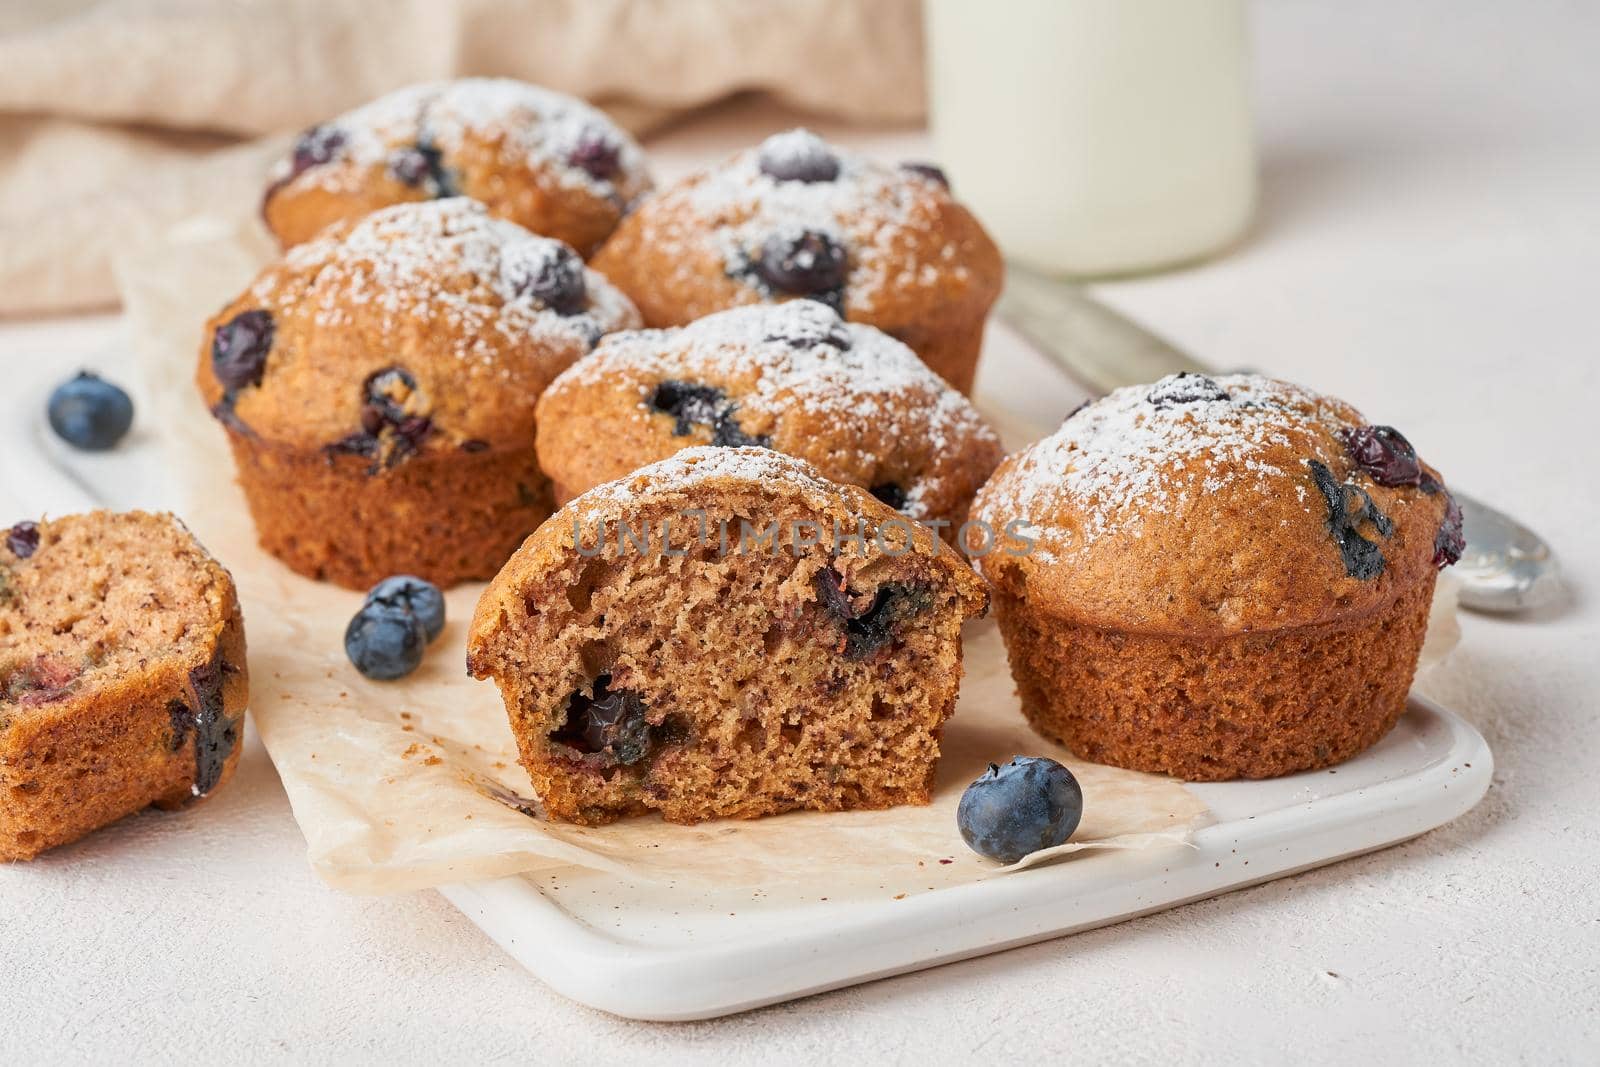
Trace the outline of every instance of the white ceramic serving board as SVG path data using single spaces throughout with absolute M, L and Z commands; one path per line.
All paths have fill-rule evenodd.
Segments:
M 572 999 L 618 1015 L 647 1020 L 688 1020 L 717 1016 L 1110 924 L 1311 868 L 1408 839 L 1466 813 L 1490 784 L 1493 757 L 1480 734 L 1454 713 L 1416 697 L 1394 731 L 1366 754 L 1336 768 L 1267 781 L 1191 785 L 1218 821 L 1194 833 L 1193 846 L 1139 851 L 1084 851 L 1059 862 L 946 889 L 918 893 L 890 884 L 876 897 L 830 898 L 828 872 L 820 869 L 784 898 L 619 883 L 609 874 L 579 870 L 450 886 L 440 891 L 535 976 Z
M 1423 699 L 1413 699 L 1409 712 L 1379 745 L 1340 767 L 1269 781 L 1193 785 L 1217 821 L 1195 833 L 1192 845 L 1139 851 L 1084 851 L 1052 864 L 940 889 L 928 889 L 915 871 L 886 871 L 881 891 L 844 897 L 822 869 L 778 892 L 719 891 L 621 883 L 608 874 L 567 867 L 558 873 L 449 886 L 440 891 L 535 976 L 576 1001 L 623 1016 L 652 1020 L 685 1020 L 712 1017 L 1114 923 L 1391 845 L 1443 824 L 1468 811 L 1487 790 L 1493 758 L 1481 736 L 1458 716 Z M 42 424 L 43 392 L 24 388 L 3 399 L 0 421 L 0 494 L 19 514 L 64 513 L 96 506 L 172 506 L 150 428 L 137 427 L 126 447 L 105 455 L 84 456 L 56 442 Z M 124 353 L 107 351 L 88 362 L 132 382 Z

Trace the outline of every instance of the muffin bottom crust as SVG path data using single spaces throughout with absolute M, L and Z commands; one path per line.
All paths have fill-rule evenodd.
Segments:
M 1079 624 L 1031 613 L 1014 595 L 995 589 L 995 607 L 1025 715 L 1039 733 L 1096 762 L 1199 781 L 1270 777 L 1332 765 L 1353 757 L 1381 739 L 1402 715 L 1426 631 L 1435 581 L 1432 576 L 1379 611 L 1363 617 L 1278 631 L 1260 631 L 1212 639 L 1137 634 Z
M 285 448 L 230 432 L 230 443 L 261 546 L 299 574 L 363 591 L 389 575 L 408 572 L 444 587 L 465 581 L 490 579 L 521 543 L 551 512 L 550 484 L 539 468 L 531 446 L 521 450 L 417 454 L 388 470 L 371 475 L 367 458 Z

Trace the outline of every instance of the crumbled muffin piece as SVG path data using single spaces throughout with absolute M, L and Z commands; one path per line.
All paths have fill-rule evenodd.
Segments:
M 232 579 L 173 516 L 142 513 L 93 513 L 19 525 L 27 532 L 0 545 L 0 859 L 28 859 L 150 805 L 173 810 L 210 794 L 227 781 L 237 763 L 248 691 L 243 624 Z
M 960 624 L 986 606 L 982 583 L 955 551 L 859 489 L 826 482 L 811 466 L 768 449 L 695 447 L 577 497 L 530 538 L 482 596 L 469 636 L 468 669 L 500 686 L 523 761 L 550 816 L 593 825 L 652 810 L 675 822 L 758 816 L 797 809 L 838 810 L 927 802 L 943 724 L 954 708 L 961 671 Z M 835 540 L 834 529 L 855 533 L 861 523 L 870 531 L 862 541 Z

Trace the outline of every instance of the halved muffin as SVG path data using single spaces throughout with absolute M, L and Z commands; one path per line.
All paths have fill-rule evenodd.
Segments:
M 468 670 L 499 684 L 525 765 L 550 816 L 592 825 L 655 809 L 670 821 L 759 816 L 796 809 L 839 810 L 928 802 L 943 724 L 954 709 L 961 671 L 961 623 L 987 605 L 982 582 L 934 532 L 899 515 L 857 487 L 830 484 L 806 463 L 762 448 L 695 447 L 577 497 L 530 538 L 484 592 L 469 633 Z

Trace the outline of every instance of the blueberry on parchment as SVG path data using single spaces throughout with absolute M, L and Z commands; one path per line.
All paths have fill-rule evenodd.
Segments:
M 1083 803 L 1082 790 L 1072 773 L 1060 763 L 1044 757 L 1016 757 L 1003 766 L 991 763 L 987 771 L 969 786 L 958 805 L 957 824 L 967 845 L 982 856 L 1010 865 L 1037 851 L 1065 843 L 1080 823 Z

